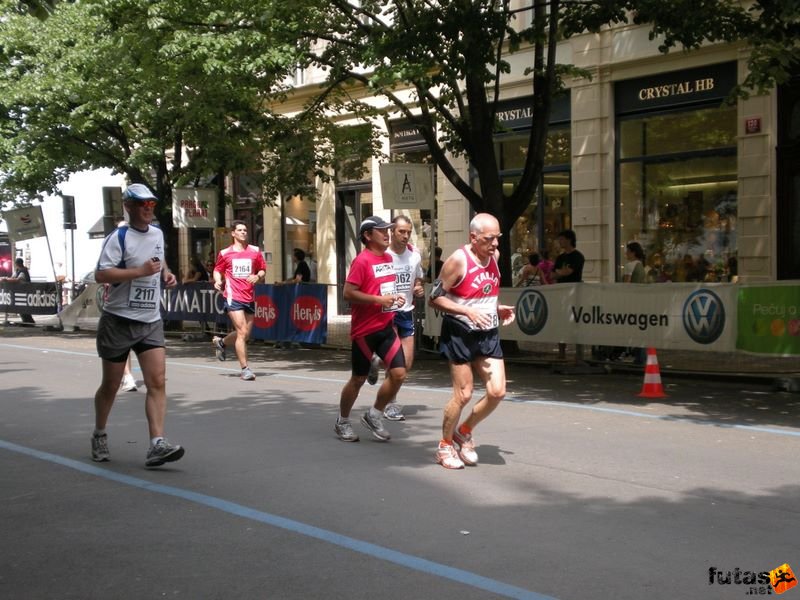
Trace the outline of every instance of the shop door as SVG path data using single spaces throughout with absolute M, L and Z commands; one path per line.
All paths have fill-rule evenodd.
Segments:
M 800 279 L 800 76 L 796 76 L 790 83 L 780 88 L 778 97 L 779 115 L 779 126 L 777 156 L 777 270 L 778 279 Z

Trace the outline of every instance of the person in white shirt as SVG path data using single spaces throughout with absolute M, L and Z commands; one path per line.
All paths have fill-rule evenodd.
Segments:
M 102 380 L 95 394 L 95 428 L 92 438 L 92 460 L 99 462 L 110 461 L 106 427 L 131 351 L 136 352 L 147 390 L 145 404 L 150 440 L 145 466 L 155 467 L 181 459 L 185 451 L 182 446 L 168 442 L 164 434 L 164 425 L 167 408 L 166 383 L 165 341 L 161 311 L 161 288 L 177 286 L 177 279 L 165 263 L 163 232 L 152 224 L 157 198 L 144 184 L 130 184 L 123 194 L 124 205 L 130 216 L 129 225 L 120 226 L 105 238 L 95 272 L 95 281 L 108 286 L 107 293 L 97 331 L 96 343 L 98 354 L 102 360 Z
M 391 241 L 387 253 L 392 256 L 396 277 L 396 292 L 405 296 L 405 303 L 402 308 L 397 310 L 394 317 L 394 325 L 400 339 L 406 364 L 407 373 L 411 368 L 414 358 L 414 298 L 424 297 L 423 279 L 424 275 L 421 265 L 421 255 L 410 243 L 413 226 L 411 221 L 407 216 L 399 215 L 393 218 L 394 227 L 391 231 Z M 400 421 L 405 419 L 401 406 L 394 400 L 384 409 L 384 416 L 387 420 Z M 374 355 L 368 379 L 369 384 L 376 383 L 381 360 Z

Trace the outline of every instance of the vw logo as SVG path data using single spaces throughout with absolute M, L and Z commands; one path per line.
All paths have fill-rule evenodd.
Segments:
M 707 289 L 700 289 L 689 295 L 684 305 L 682 313 L 684 327 L 691 339 L 700 344 L 710 344 L 717 340 L 723 332 L 725 324 L 725 313 L 723 303 L 717 294 Z
M 547 321 L 548 315 L 548 307 L 544 295 L 537 291 L 533 290 L 527 290 L 519 296 L 516 305 L 516 320 L 522 332 L 528 335 L 536 335 L 543 329 Z

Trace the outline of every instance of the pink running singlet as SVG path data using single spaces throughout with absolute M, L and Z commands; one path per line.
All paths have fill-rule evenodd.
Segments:
M 488 264 L 484 267 L 475 261 L 465 245 L 459 250 L 465 254 L 466 262 L 466 273 L 459 283 L 451 288 L 446 294 L 447 298 L 463 306 L 468 306 L 488 315 L 492 318 L 492 325 L 486 329 L 499 328 L 499 319 L 497 313 L 498 299 L 500 287 L 500 272 L 494 256 L 490 257 Z M 474 323 L 464 315 L 451 315 L 471 329 L 477 329 Z
M 346 281 L 357 287 L 363 293 L 374 295 L 396 294 L 396 277 L 392 257 L 387 253 L 377 256 L 365 248 L 353 261 Z M 376 303 L 351 303 L 351 339 L 359 338 L 383 329 L 389 325 L 393 320 L 395 308 L 386 309 Z
M 246 280 L 251 274 L 255 274 L 262 270 L 266 272 L 266 264 L 262 254 L 256 246 L 248 245 L 246 249 L 239 251 L 232 245 L 219 252 L 214 269 L 224 274 L 225 280 L 224 296 L 227 302 L 236 301 L 242 303 L 250 303 L 254 301 L 254 285 Z

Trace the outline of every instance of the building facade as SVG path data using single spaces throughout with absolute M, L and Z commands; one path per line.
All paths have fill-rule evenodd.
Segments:
M 645 248 L 648 281 L 770 281 L 800 278 L 800 86 L 795 82 L 773 92 L 727 103 L 730 90 L 746 76 L 747 49 L 736 45 L 712 45 L 690 53 L 660 54 L 646 27 L 627 25 L 561 42 L 558 59 L 590 71 L 592 78 L 569 80 L 567 93 L 556 99 L 551 119 L 545 170 L 538 195 L 510 232 L 516 268 L 520 268 L 531 251 L 557 253 L 555 238 L 561 229 L 573 228 L 586 261 L 583 280 L 599 282 L 621 281 L 625 244 L 636 240 Z M 319 199 L 281 198 L 275 208 L 264 210 L 264 243 L 281 278 L 290 275 L 292 248 L 299 247 L 316 260 L 318 282 L 331 284 L 330 302 L 341 300 L 335 289 L 344 282 L 349 263 L 359 250 L 358 223 L 368 215 L 395 216 L 382 202 L 378 159 L 373 159 L 363 180 L 319 184 Z M 470 206 L 445 178 L 436 176 L 436 210 L 409 211 L 415 226 L 415 243 L 423 252 L 426 267 L 433 247 L 441 246 L 445 256 L 464 243 L 472 213 Z M 509 57 L 513 72 L 502 88 L 499 116 L 506 132 L 495 138 L 504 185 L 513 186 L 520 172 L 529 117 L 521 107 L 530 91 L 524 72 L 532 57 L 521 51 Z M 421 136 L 388 108 L 383 131 L 384 155 L 411 162 L 431 161 Z M 282 111 L 296 112 L 325 76 L 309 70 Z M 468 181 L 469 165 L 462 161 L 457 168 Z M 356 125 L 357 121 L 341 121 L 342 126 Z

